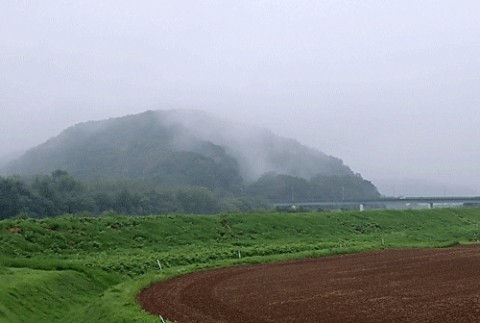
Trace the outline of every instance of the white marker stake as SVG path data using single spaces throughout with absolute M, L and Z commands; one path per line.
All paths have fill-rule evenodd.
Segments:
M 241 254 L 239 249 L 238 252 L 238 258 L 241 259 Z
M 162 270 L 162 267 L 160 262 L 157 258 L 157 263 L 159 267 L 160 270 Z
M 166 322 L 160 314 L 159 317 L 162 322 L 162 323 L 166 323 Z

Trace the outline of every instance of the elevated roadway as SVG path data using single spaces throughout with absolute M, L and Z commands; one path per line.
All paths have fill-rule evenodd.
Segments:
M 365 206 L 376 207 L 406 207 L 413 205 L 425 204 L 432 208 L 433 208 L 435 204 L 449 205 L 458 204 L 480 204 L 480 197 L 469 197 L 464 197 L 388 197 L 373 199 L 344 200 L 326 201 L 297 201 L 273 203 L 275 207 L 283 208 L 298 207 L 312 208 L 329 207 L 334 207 L 357 206 L 361 211 Z

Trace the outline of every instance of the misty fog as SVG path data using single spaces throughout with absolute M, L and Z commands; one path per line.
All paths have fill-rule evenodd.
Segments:
M 47 140 L 73 124 L 142 112 L 151 109 L 184 109 L 205 111 L 221 118 L 257 127 L 262 127 L 343 160 L 351 169 L 376 184 L 381 192 L 388 195 L 480 195 L 480 144 L 478 140 L 480 119 L 480 2 L 472 0 L 458 1 L 275 1 L 84 1 L 23 1 L 5 0 L 0 5 L 0 165 L 24 151 Z M 212 132 L 207 135 L 229 140 L 235 138 Z

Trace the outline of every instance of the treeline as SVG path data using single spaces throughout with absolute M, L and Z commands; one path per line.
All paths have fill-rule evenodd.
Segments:
M 370 182 L 362 178 L 359 174 L 353 175 L 338 175 L 326 176 L 318 175 L 313 177 L 309 180 L 299 177 L 270 173 L 266 173 L 255 182 L 247 187 L 247 194 L 250 196 L 256 196 L 272 202 L 290 202 L 321 201 L 335 201 L 365 199 L 378 198 L 380 195 L 375 186 Z
M 232 196 L 227 194 L 215 193 L 204 187 L 190 187 L 171 189 L 146 187 L 138 182 L 128 180 L 102 180 L 98 179 L 86 182 L 79 181 L 64 171 L 58 170 L 49 175 L 39 175 L 29 179 L 22 179 L 17 176 L 5 178 L 0 177 L 0 219 L 10 218 L 15 216 L 44 217 L 66 214 L 87 214 L 98 215 L 104 213 L 109 213 L 133 215 L 167 214 L 176 213 L 212 214 L 224 211 L 232 211 L 239 212 L 267 208 L 268 204 L 261 200 L 248 197 Z
M 15 176 L 4 178 L 0 177 L 0 220 L 17 216 L 42 217 L 80 213 L 98 215 L 104 213 L 138 215 L 183 213 L 196 214 L 212 214 L 222 212 L 244 212 L 271 208 L 272 202 L 289 202 L 296 203 L 306 201 L 333 201 L 375 198 L 380 196 L 375 186 L 358 175 L 330 176 L 316 176 L 309 180 L 294 176 L 266 173 L 255 182 L 234 191 L 197 186 L 155 186 L 147 181 L 114 179 L 98 179 L 82 181 L 61 170 L 57 170 L 50 175 L 39 175 L 26 179 Z

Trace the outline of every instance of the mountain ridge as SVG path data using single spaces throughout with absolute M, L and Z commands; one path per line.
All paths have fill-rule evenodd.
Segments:
M 90 180 L 97 177 L 139 179 L 156 186 L 203 186 L 212 190 L 221 189 L 236 193 L 242 190 L 244 185 L 257 181 L 265 174 L 276 174 L 302 178 L 308 180 L 320 176 L 359 177 L 342 160 L 301 144 L 296 140 L 279 136 L 267 129 L 235 123 L 213 117 L 203 112 L 192 110 L 149 110 L 142 113 L 95 121 L 87 121 L 68 127 L 58 135 L 31 149 L 15 161 L 8 164 L 4 171 L 8 174 L 19 174 L 25 176 L 50 173 L 58 169 L 65 170 L 73 176 L 83 180 Z

